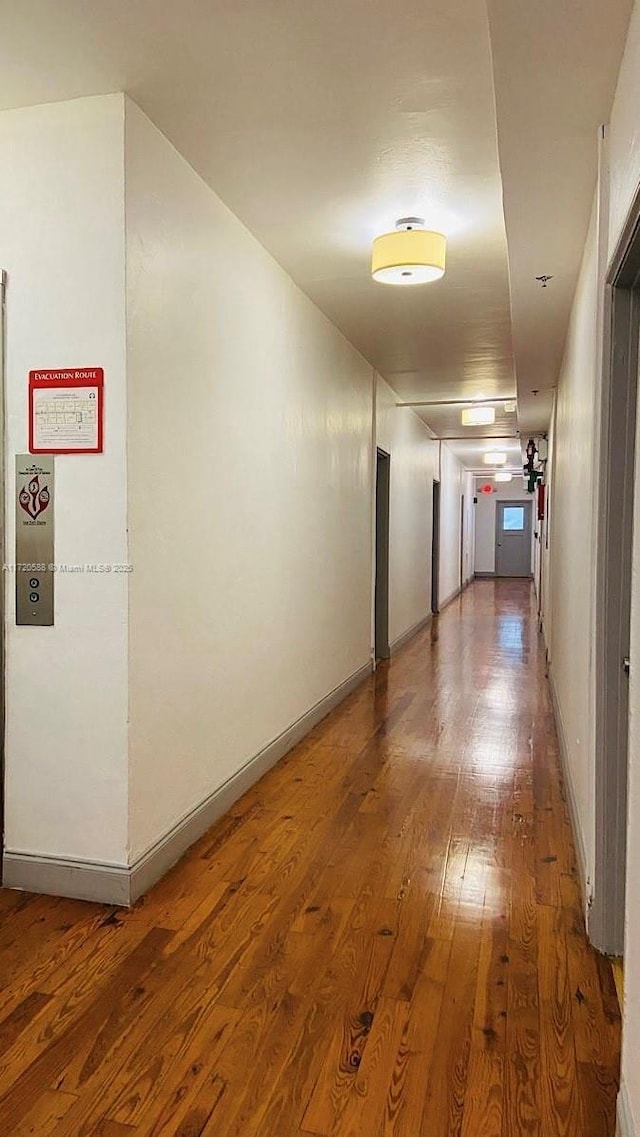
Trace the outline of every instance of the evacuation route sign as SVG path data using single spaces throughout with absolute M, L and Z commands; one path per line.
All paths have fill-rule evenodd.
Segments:
M 103 452 L 103 407 L 104 373 L 102 368 L 73 368 L 69 369 L 38 369 L 29 372 L 29 451 L 33 454 L 94 454 Z

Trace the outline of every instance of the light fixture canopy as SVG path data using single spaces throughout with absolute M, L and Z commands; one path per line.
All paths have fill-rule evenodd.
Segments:
M 484 406 L 464 408 L 461 413 L 461 422 L 463 426 L 490 425 L 495 423 L 496 412 L 494 407 Z
M 485 465 L 503 466 L 506 465 L 507 460 L 507 456 L 506 452 L 492 451 L 484 454 L 483 460 Z
M 395 285 L 410 285 L 431 282 L 442 278 L 445 272 L 446 250 L 446 237 L 438 232 L 425 230 L 423 218 L 408 217 L 398 220 L 395 231 L 380 235 L 373 240 L 371 270 L 374 280 Z
M 500 470 L 495 472 L 494 479 L 495 482 L 506 483 L 511 482 L 513 476 L 511 472 L 506 470 Z

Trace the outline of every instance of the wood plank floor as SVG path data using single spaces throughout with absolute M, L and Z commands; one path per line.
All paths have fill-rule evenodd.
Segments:
M 130 912 L 6 891 L 0 893 L 0 965 L 4 995 L 0 1015 L 0 1134 L 4 1137 L 312 1137 L 613 1137 L 621 1021 L 610 964 L 590 950 L 585 939 L 572 839 L 558 764 L 558 751 L 529 587 L 525 581 L 478 582 L 324 722 L 197 844 L 169 876 Z

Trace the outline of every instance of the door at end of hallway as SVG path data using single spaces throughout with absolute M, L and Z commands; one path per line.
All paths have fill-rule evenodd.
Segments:
M 496 501 L 496 529 L 495 574 L 502 577 L 530 577 L 532 572 L 532 510 L 530 501 L 516 501 Z

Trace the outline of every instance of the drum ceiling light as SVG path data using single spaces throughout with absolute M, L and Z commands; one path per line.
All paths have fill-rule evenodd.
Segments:
M 494 407 L 482 406 L 463 409 L 461 413 L 461 422 L 463 426 L 491 425 L 495 423 L 496 412 Z
M 507 454 L 503 452 L 488 452 L 484 454 L 483 462 L 487 465 L 502 466 L 506 465 L 507 459 Z
M 500 470 L 495 472 L 494 479 L 495 482 L 503 483 L 507 483 L 512 481 L 512 473 L 508 471 L 504 470 Z
M 371 270 L 374 280 L 385 283 L 399 285 L 410 285 L 431 282 L 442 278 L 445 271 L 446 249 L 446 238 L 443 234 L 425 229 L 423 218 L 408 217 L 398 220 L 395 231 L 383 234 L 373 240 Z

